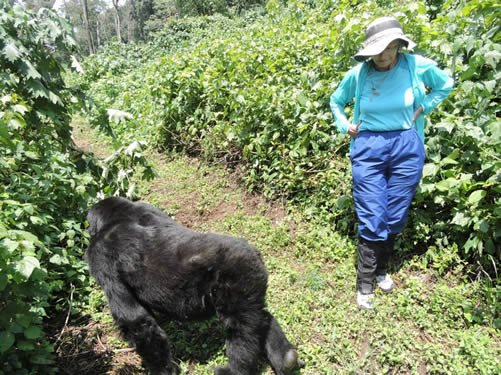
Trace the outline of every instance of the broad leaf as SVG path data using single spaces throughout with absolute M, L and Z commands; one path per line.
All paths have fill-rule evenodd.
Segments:
M 35 268 L 40 268 L 40 264 L 37 258 L 36 258 L 32 256 L 25 256 L 17 265 L 17 271 L 23 275 L 26 279 L 29 279 Z
M 6 331 L 2 331 L 1 333 L 0 331 L 0 353 L 4 353 L 5 352 L 14 344 L 15 340 L 15 335 L 10 332 Z
M 32 79 L 38 79 L 42 77 L 41 75 L 35 68 L 28 60 L 25 60 L 21 65 L 20 69 L 22 73 L 26 75 L 27 78 Z
M 32 326 L 24 330 L 24 336 L 28 339 L 36 339 L 42 336 L 42 331 L 40 327 L 36 326 Z
M 468 202 L 469 204 L 473 204 L 477 203 L 481 200 L 487 195 L 486 191 L 482 190 L 477 190 L 470 194 L 470 195 L 468 198 Z
M 21 53 L 16 46 L 12 43 L 7 43 L 9 44 L 6 44 L 2 51 L 2 52 L 10 62 L 14 62 L 21 57 Z

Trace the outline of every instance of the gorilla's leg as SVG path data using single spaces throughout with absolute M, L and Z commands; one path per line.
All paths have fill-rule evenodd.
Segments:
M 288 341 L 278 322 L 269 312 L 265 311 L 265 316 L 264 343 L 265 354 L 271 366 L 277 375 L 289 375 L 295 370 L 304 366 L 304 362 L 298 359 L 297 349 Z
M 143 365 L 153 375 L 173 375 L 177 374 L 177 369 L 173 364 L 166 334 L 158 324 L 150 312 L 141 305 L 130 291 L 128 287 L 117 277 L 109 277 L 114 273 L 112 272 L 105 276 L 101 273 L 96 278 L 103 288 L 105 292 L 113 318 L 116 322 L 125 338 L 136 350 L 143 360 Z
M 263 316 L 261 311 L 247 311 L 243 312 L 239 312 L 232 316 L 224 317 L 222 320 L 225 327 L 226 335 L 226 354 L 229 360 L 228 365 L 216 368 L 214 372 L 218 375 L 253 375 L 257 374 L 258 361 L 261 353 L 261 328 Z

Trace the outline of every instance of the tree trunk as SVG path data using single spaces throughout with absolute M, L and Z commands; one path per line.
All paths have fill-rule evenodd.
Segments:
M 89 23 L 88 10 L 87 0 L 81 0 L 82 7 L 83 9 L 84 21 L 87 32 L 88 42 L 89 51 L 90 55 L 95 53 L 95 48 Z
M 97 25 L 96 26 L 96 31 L 97 47 L 98 47 L 102 44 L 101 39 L 100 31 L 101 25 L 99 14 L 98 14 L 96 18 Z
M 133 1 L 130 1 L 130 6 L 131 8 L 129 13 L 129 17 L 130 19 L 128 25 L 130 29 L 129 36 L 129 40 L 132 40 L 137 41 L 138 39 L 142 39 L 142 33 L 140 21 L 138 15 L 138 10 L 136 7 L 135 1 L 131 0 Z
M 122 41 L 121 36 L 120 27 L 121 27 L 120 23 L 120 19 L 118 11 L 118 4 L 119 0 L 112 0 L 112 2 L 114 9 L 115 26 L 117 38 L 120 43 Z

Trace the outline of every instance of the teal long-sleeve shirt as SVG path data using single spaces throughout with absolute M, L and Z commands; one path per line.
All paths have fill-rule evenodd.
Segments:
M 429 113 L 443 101 L 450 93 L 453 87 L 453 80 L 446 73 L 441 70 L 433 60 L 418 55 L 410 54 L 401 55 L 406 59 L 409 70 L 411 74 L 411 82 L 414 99 L 414 110 L 421 106 L 423 111 L 416 120 L 415 125 L 417 132 L 424 143 L 424 116 Z M 330 101 L 330 107 L 334 116 L 336 125 L 340 133 L 346 134 L 351 123 L 347 118 L 344 109 L 351 100 L 355 99 L 354 107 L 353 122 L 355 124 L 359 123 L 360 113 L 360 101 L 361 95 L 369 69 L 369 62 L 363 62 L 347 72 L 344 78 L 336 90 L 331 96 Z M 428 87 L 432 90 L 427 94 L 426 87 Z

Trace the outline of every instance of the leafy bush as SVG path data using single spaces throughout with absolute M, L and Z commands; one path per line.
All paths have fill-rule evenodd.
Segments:
M 90 92 L 104 104 L 99 113 L 104 113 L 104 108 L 116 108 L 133 114 L 134 123 L 116 128 L 124 139 L 141 138 L 163 147 L 202 155 L 208 160 L 241 165 L 245 172 L 245 181 L 250 189 L 260 189 L 269 197 L 286 196 L 304 207 L 307 212 L 346 234 L 355 234 L 356 221 L 351 198 L 351 178 L 348 157 L 348 137 L 337 134 L 328 105 L 329 97 L 353 62 L 352 58 L 362 42 L 365 28 L 375 17 L 392 14 L 401 19 L 407 32 L 421 47 L 416 52 L 429 56 L 456 77 L 456 90 L 428 119 L 426 148 L 429 156 L 411 214 L 406 246 L 432 246 L 454 252 L 472 264 L 478 264 L 491 275 L 495 274 L 495 261 L 501 257 L 499 245 L 500 227 L 499 151 L 500 147 L 498 102 L 500 46 L 495 1 L 471 1 L 464 5 L 462 1 L 429 2 L 432 7 L 413 1 L 394 2 L 384 1 L 285 1 L 272 0 L 267 3 L 268 16 L 246 24 L 229 24 L 230 29 L 205 34 L 203 39 L 195 39 L 181 50 L 172 49 L 169 53 L 120 76 L 108 76 L 92 84 Z M 456 257 L 448 255 L 444 262 L 451 263 Z
M 46 8 L 35 14 L 2 1 L 0 5 L 0 289 L 0 374 L 56 374 L 51 348 L 45 336 L 43 322 L 51 314 L 58 314 L 84 302 L 85 296 L 72 301 L 73 291 L 83 296 L 88 285 L 88 274 L 83 256 L 89 238 L 84 226 L 87 207 L 100 195 L 130 192 L 129 180 L 132 169 L 138 162 L 146 167 L 145 173 L 152 173 L 140 152 L 140 145 L 125 150 L 110 160 L 98 161 L 93 156 L 75 149 L 71 137 L 70 123 L 73 105 L 78 105 L 79 92 L 66 86 L 62 78 L 63 67 L 55 56 L 56 51 L 61 54 L 73 52 L 76 45 L 71 35 L 71 26 Z

